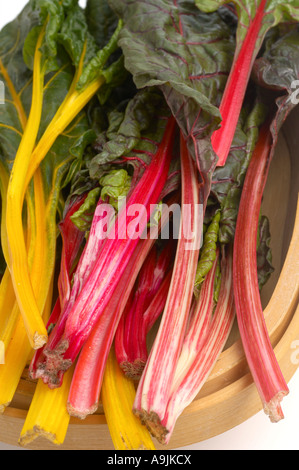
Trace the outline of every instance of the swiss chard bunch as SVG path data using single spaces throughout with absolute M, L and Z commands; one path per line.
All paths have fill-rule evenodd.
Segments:
M 298 79 L 299 59 L 298 7 L 295 0 L 283 4 L 281 0 L 233 1 L 153 0 L 149 3 L 138 0 L 88 0 L 85 10 L 74 0 L 31 0 L 17 18 L 0 32 L 0 77 L 6 88 L 5 104 L 0 109 L 1 246 L 6 266 L 0 285 L 0 339 L 7 346 L 6 363 L 0 370 L 0 410 L 5 409 L 12 399 L 27 361 L 36 348 L 28 371 L 39 384 L 21 436 L 27 442 L 40 431 L 58 441 L 66 431 L 70 416 L 83 418 L 97 410 L 101 396 L 112 436 L 117 445 L 130 447 L 129 428 L 138 446 L 154 447 L 141 421 L 161 443 L 169 443 L 177 418 L 201 390 L 225 345 L 236 315 L 243 347 L 265 410 L 275 422 L 283 417 L 280 402 L 288 390 L 267 335 L 260 299 L 260 290 L 272 272 L 269 220 L 261 212 L 261 199 L 280 128 L 294 105 L 292 83 Z M 125 415 L 115 419 L 115 411 L 122 404 L 121 392 L 128 393 L 122 410 L 129 414 L 127 429 Z M 156 329 L 150 343 L 147 336 L 155 323 Z M 180 218 L 175 220 L 174 211 L 179 209 Z

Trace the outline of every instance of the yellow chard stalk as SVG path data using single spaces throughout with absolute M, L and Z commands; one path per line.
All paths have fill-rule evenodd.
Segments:
M 116 49 L 118 36 L 122 24 L 120 20 L 118 27 L 105 49 L 99 52 L 99 58 L 85 69 L 84 65 L 86 46 L 85 42 L 72 84 L 64 100 L 39 141 L 35 144 L 41 118 L 43 95 L 44 68 L 42 64 L 42 55 L 40 49 L 43 39 L 43 32 L 40 33 L 35 53 L 34 64 L 32 106 L 28 121 L 14 164 L 8 189 L 6 218 L 11 270 L 16 295 L 24 321 L 25 327 L 31 344 L 34 349 L 40 349 L 47 341 L 47 332 L 41 318 L 30 276 L 24 235 L 22 225 L 22 208 L 27 187 L 39 166 L 48 153 L 58 137 L 63 133 L 105 82 L 107 74 L 101 72 L 110 54 Z
M 6 408 L 10 405 L 19 384 L 20 379 L 27 364 L 32 355 L 32 348 L 29 342 L 26 330 L 25 329 L 22 316 L 19 313 L 13 336 L 8 345 L 7 349 L 5 349 L 5 363 L 0 366 L 0 413 L 4 413 Z M 44 323 L 46 323 L 49 317 L 50 311 L 50 301 L 47 299 L 43 316 Z M 52 290 L 49 293 L 49 298 L 52 298 Z
M 106 418 L 113 443 L 116 450 L 155 450 L 153 442 L 147 429 L 143 426 L 138 418 L 133 414 L 132 410 L 136 392 L 133 381 L 125 376 L 118 365 L 113 348 L 112 348 L 109 355 L 106 366 L 101 392 L 101 397 Z
M 14 287 L 17 299 L 23 319 L 26 331 L 31 345 L 35 349 L 40 347 L 47 342 L 47 332 L 41 316 L 41 312 L 37 306 L 29 271 L 27 252 L 24 236 L 20 236 L 23 232 L 22 216 L 18 216 L 22 211 L 25 193 L 24 184 L 32 152 L 34 148 L 41 120 L 43 96 L 44 69 L 42 66 L 42 55 L 40 49 L 44 36 L 44 30 L 42 30 L 39 36 L 36 47 L 34 62 L 32 105 L 28 120 L 14 163 L 10 177 L 7 193 L 7 200 L 6 223 L 9 251 L 10 268 Z
M 45 437 L 51 442 L 57 445 L 63 444 L 69 426 L 70 416 L 67 411 L 66 405 L 73 372 L 73 367 L 66 372 L 62 386 L 59 388 L 52 390 L 39 379 L 23 428 L 20 435 L 19 442 L 20 446 L 25 446 L 29 444 L 38 437 Z

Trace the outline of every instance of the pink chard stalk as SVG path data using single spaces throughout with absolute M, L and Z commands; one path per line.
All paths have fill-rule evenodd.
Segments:
M 265 412 L 273 423 L 283 419 L 283 414 L 280 403 L 283 397 L 288 394 L 288 388 L 281 371 L 272 346 L 266 326 L 262 308 L 258 283 L 256 250 L 257 246 L 257 236 L 262 197 L 270 165 L 273 140 L 270 127 L 268 123 L 260 130 L 260 136 L 248 168 L 243 188 L 238 215 L 235 237 L 233 274 L 234 290 L 237 318 L 241 337 L 247 360 L 253 377 L 262 401 Z
M 161 425 L 163 444 L 169 443 L 177 420 L 186 407 L 194 400 L 205 383 L 225 346 L 235 319 L 234 293 L 233 292 L 232 251 L 229 247 L 228 254 L 224 252 L 221 265 L 221 287 L 217 304 L 213 313 L 213 299 L 214 285 L 212 272 L 207 276 L 202 287 L 204 291 L 200 296 L 197 307 L 197 313 L 185 338 L 180 358 L 174 379 L 172 389 Z M 205 329 L 198 328 L 198 323 L 202 324 L 210 320 Z M 209 292 L 206 298 L 208 288 Z
M 178 360 L 183 342 L 192 300 L 201 237 L 202 223 L 199 207 L 198 175 L 195 164 L 188 151 L 184 137 L 181 134 L 181 181 L 182 185 L 180 234 L 178 242 L 171 281 L 167 299 L 160 326 L 138 387 L 134 407 L 135 411 L 144 423 L 145 421 L 149 427 L 154 428 L 163 420 Z M 186 227 L 189 227 L 189 232 L 186 236 Z M 190 235 L 191 231 L 193 236 L 190 242 Z
M 57 324 L 44 350 L 47 360 L 46 366 L 42 372 L 43 380 L 51 387 L 58 387 L 61 383 L 64 371 L 68 369 L 77 357 L 82 347 L 107 306 L 117 287 L 142 234 L 145 231 L 152 212 L 158 202 L 167 178 L 172 158 L 172 149 L 176 125 L 174 119 L 170 118 L 166 127 L 165 133 L 157 151 L 136 186 L 131 192 L 126 205 L 121 208 L 114 222 L 109 230 L 114 231 L 115 236 L 107 236 L 101 246 L 95 262 L 83 286 L 70 307 L 68 312 Z M 136 215 L 136 205 L 145 209 L 144 213 Z

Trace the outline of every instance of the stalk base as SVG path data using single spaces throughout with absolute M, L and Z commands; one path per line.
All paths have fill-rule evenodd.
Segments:
M 88 409 L 80 410 L 76 408 L 68 402 L 67 407 L 68 414 L 73 417 L 79 418 L 79 419 L 83 420 L 89 415 L 90 415 L 94 414 L 97 410 L 99 405 L 98 402 L 93 405 L 89 408 Z
M 62 383 L 64 373 L 71 367 L 72 363 L 72 359 L 66 359 L 63 357 L 68 348 L 69 344 L 68 340 L 62 340 L 57 347 L 53 350 L 47 350 L 45 347 L 44 353 L 46 357 L 46 361 L 39 364 L 36 374 L 37 377 L 42 379 L 44 383 L 48 385 L 52 389 L 60 387 Z
M 264 404 L 264 411 L 267 416 L 269 416 L 270 421 L 273 423 L 277 423 L 284 418 L 283 412 L 280 404 L 283 399 L 288 393 L 284 391 L 281 391 L 272 398 L 270 402 Z
M 137 359 L 132 363 L 128 361 L 125 361 L 120 364 L 120 367 L 123 371 L 126 377 L 130 378 L 130 379 L 138 381 L 140 379 L 146 363 L 143 359 Z
M 138 410 L 134 409 L 133 411 L 135 415 L 139 418 L 142 424 L 145 425 L 148 430 L 153 437 L 157 439 L 158 442 L 162 445 L 166 443 L 166 438 L 168 431 L 161 423 L 161 421 L 157 413 L 152 411 L 149 413 L 144 410 Z

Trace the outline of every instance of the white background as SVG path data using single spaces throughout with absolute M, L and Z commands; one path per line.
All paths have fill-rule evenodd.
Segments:
M 244 423 L 225 433 L 216 437 L 192 446 L 184 447 L 184 449 L 213 450 L 299 450 L 299 370 L 289 384 L 290 394 L 283 400 L 283 408 L 285 419 L 277 424 L 271 424 L 262 411 Z M 17 15 L 26 3 L 26 0 L 10 0 L 6 2 L 0 0 L 0 29 Z M 21 449 L 0 443 L 0 450 L 17 449 Z M 85 6 L 85 1 L 81 0 L 81 5 Z

